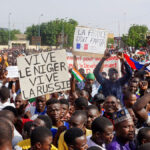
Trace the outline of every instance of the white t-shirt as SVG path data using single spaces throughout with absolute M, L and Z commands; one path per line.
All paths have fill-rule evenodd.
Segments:
M 91 136 L 88 136 L 87 139 L 87 143 L 89 148 L 93 146 L 97 146 L 98 147 L 102 150 L 106 150 L 105 144 L 104 144 L 101 146 L 97 145 L 94 141 L 91 140 Z
M 15 105 L 14 104 L 7 101 L 8 102 L 2 103 L 0 101 L 0 110 L 1 110 L 7 106 L 11 106 L 15 108 Z

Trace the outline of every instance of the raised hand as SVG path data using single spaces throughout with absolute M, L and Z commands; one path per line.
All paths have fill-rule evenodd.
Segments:
M 124 60 L 124 54 L 121 52 L 120 51 L 117 55 L 117 56 L 120 60 Z
M 111 56 L 109 50 L 107 48 L 104 53 L 104 57 L 103 58 L 107 59 Z

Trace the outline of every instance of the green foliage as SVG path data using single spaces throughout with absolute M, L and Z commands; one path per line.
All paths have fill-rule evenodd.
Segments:
M 7 45 L 8 44 L 8 40 L 9 32 L 8 30 L 0 29 L 0 44 L 3 45 Z M 22 33 L 18 30 L 14 29 L 15 30 L 11 30 L 10 33 L 10 40 L 16 40 L 15 34 L 19 34 Z
M 134 25 L 130 27 L 128 34 L 128 36 L 123 35 L 122 40 L 123 38 L 123 42 L 128 46 L 131 46 L 136 48 L 140 48 L 142 46 L 146 46 L 146 34 L 148 30 L 148 27 L 144 25 Z
M 43 23 L 40 25 L 40 29 L 41 41 L 42 45 L 46 45 L 55 46 L 61 45 L 63 43 L 65 47 L 69 47 L 73 45 L 73 41 L 75 28 L 78 24 L 78 22 L 72 19 L 69 19 L 68 21 L 64 19 L 56 19 L 56 20 L 45 23 Z M 27 38 L 31 43 L 32 36 L 38 36 L 39 30 L 39 25 L 32 25 L 32 26 L 27 28 L 25 33 L 27 34 Z M 63 42 L 62 40 L 62 35 L 64 38 Z

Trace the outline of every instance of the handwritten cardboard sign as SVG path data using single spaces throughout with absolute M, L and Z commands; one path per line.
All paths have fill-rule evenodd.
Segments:
M 84 27 L 76 27 L 75 33 L 74 36 L 74 51 L 77 52 L 95 53 L 100 54 L 104 54 L 104 52 L 106 48 L 107 40 L 107 36 L 108 32 L 105 30 L 92 28 Z
M 24 100 L 36 97 L 50 93 L 58 92 L 68 90 L 70 89 L 70 83 L 66 55 L 66 51 L 64 50 L 59 50 L 55 51 L 45 52 L 24 57 L 18 57 L 17 60 L 19 75 L 21 90 L 22 96 Z
M 7 78 L 15 78 L 19 77 L 18 72 L 18 67 L 16 66 L 9 66 L 5 69 L 8 71 Z

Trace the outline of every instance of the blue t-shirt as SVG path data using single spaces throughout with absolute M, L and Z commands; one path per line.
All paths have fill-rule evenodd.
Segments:
M 54 138 L 58 130 L 58 128 L 54 126 L 52 126 L 51 130 L 53 137 Z M 64 122 L 64 126 L 68 129 L 69 129 L 69 123 L 68 122 Z

